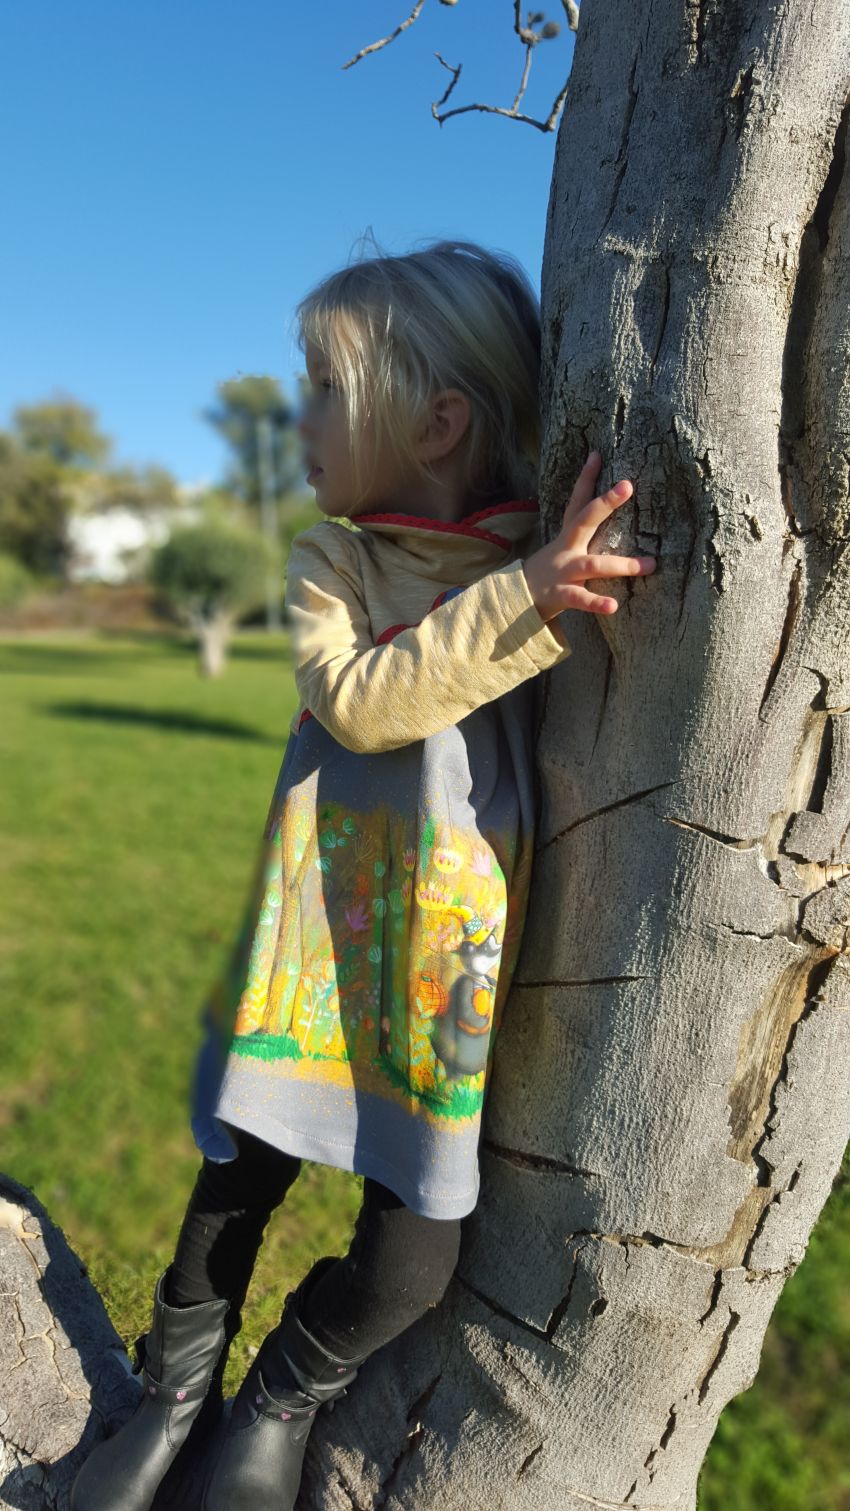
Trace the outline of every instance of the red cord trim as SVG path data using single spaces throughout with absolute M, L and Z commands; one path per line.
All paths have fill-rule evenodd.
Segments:
M 470 516 L 465 517 L 462 523 L 473 524 L 482 519 L 504 513 L 525 513 L 538 512 L 539 507 L 537 500 L 515 501 L 489 507 Z
M 419 620 L 416 625 L 398 624 L 388 627 L 378 636 L 375 642 L 376 646 L 388 643 L 407 628 L 418 627 Z M 446 599 L 451 589 L 445 589 L 435 599 L 427 613 L 433 613 Z
M 397 524 L 444 533 L 459 534 L 488 541 L 504 549 L 511 549 L 514 543 L 495 533 L 477 528 L 474 522 L 500 514 L 523 512 L 528 513 L 537 512 L 538 507 L 535 501 L 523 501 L 493 506 L 457 522 L 441 521 L 400 513 L 392 513 L 354 516 L 352 522 L 356 524 Z
M 377 646 L 387 643 L 393 639 L 397 635 L 407 628 L 412 626 L 402 623 L 387 627 L 376 639 L 374 644 Z

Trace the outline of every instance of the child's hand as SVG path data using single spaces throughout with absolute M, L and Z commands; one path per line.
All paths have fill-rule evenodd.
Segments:
M 592 492 L 602 464 L 601 454 L 593 451 L 584 465 L 565 511 L 561 530 L 554 540 L 525 560 L 524 571 L 533 600 L 542 618 L 549 621 L 568 608 L 610 615 L 618 609 L 617 600 L 594 593 L 582 585 L 587 579 L 647 575 L 655 569 L 656 559 L 649 556 L 632 557 L 587 553 L 591 539 L 602 523 L 631 496 L 633 489 L 630 481 L 622 481 L 601 497 L 594 497 Z

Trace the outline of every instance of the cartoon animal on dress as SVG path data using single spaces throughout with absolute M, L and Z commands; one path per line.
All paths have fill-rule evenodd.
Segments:
M 502 946 L 496 939 L 496 930 L 488 928 L 479 916 L 474 915 L 463 923 L 464 938 L 456 953 L 460 958 L 462 971 L 451 987 L 444 1009 L 435 1016 L 431 1047 L 444 1065 L 448 1079 L 476 1075 L 486 1069 L 497 979 L 488 973 L 500 958 Z

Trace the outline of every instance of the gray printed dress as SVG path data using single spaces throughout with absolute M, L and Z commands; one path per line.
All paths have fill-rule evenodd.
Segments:
M 298 538 L 291 553 L 287 589 L 300 698 L 263 833 L 254 884 L 229 966 L 206 1003 L 207 1036 L 196 1069 L 192 1130 L 200 1149 L 214 1161 L 235 1157 L 228 1127 L 242 1128 L 290 1154 L 364 1174 L 390 1187 L 412 1209 L 431 1218 L 462 1217 L 476 1206 L 481 1119 L 495 1040 L 518 951 L 528 894 L 534 822 L 532 678 L 569 654 L 569 647 L 539 618 L 522 571 L 522 547 L 534 546 L 538 512 L 531 502 L 497 506 L 452 525 L 405 515 L 360 516 L 356 529 L 325 520 Z

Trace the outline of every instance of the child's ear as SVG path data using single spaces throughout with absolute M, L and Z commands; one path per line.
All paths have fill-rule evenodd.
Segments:
M 469 397 L 459 389 L 447 389 L 439 392 L 430 400 L 426 423 L 418 444 L 419 460 L 426 462 L 433 462 L 448 456 L 463 439 L 469 428 L 471 416 Z

